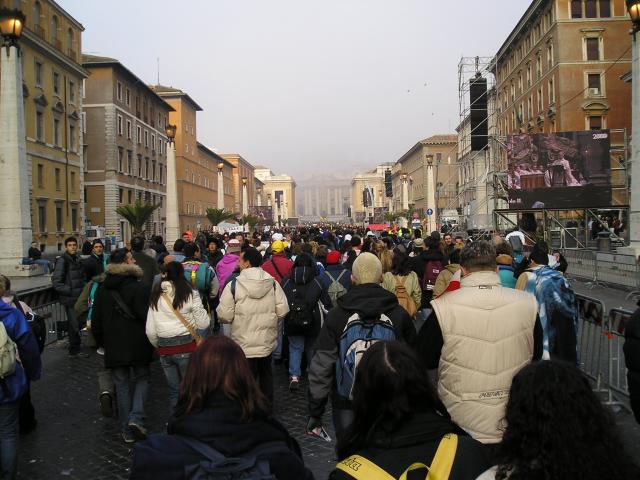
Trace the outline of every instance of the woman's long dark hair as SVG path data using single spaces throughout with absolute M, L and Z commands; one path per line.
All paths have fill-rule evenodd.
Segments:
M 181 384 L 179 396 L 175 411 L 175 416 L 187 415 L 202 410 L 211 396 L 220 393 L 239 404 L 241 408 L 243 420 L 248 421 L 258 417 L 268 415 L 268 401 L 261 391 L 252 374 L 246 357 L 240 346 L 228 337 L 220 335 L 211 337 L 204 341 L 191 355 L 185 376 Z
M 373 433 L 389 434 L 408 421 L 418 412 L 435 412 L 446 418 L 451 418 L 431 384 L 426 369 L 413 351 L 402 342 L 377 342 L 365 352 L 358 366 L 353 391 L 353 400 L 354 422 L 343 440 L 339 439 L 337 450 L 339 458 L 343 459 L 366 447 Z
M 541 361 L 526 366 L 514 377 L 506 410 L 505 420 L 507 426 L 497 454 L 498 468 L 496 479 L 525 480 L 577 479 L 584 480 L 607 480 L 639 478 L 640 470 L 625 453 L 612 417 L 593 392 L 587 378 L 575 366 L 553 361 Z
M 184 275 L 184 269 L 181 263 L 177 262 L 171 262 L 160 267 L 161 277 L 161 282 L 157 282 L 153 288 L 150 297 L 150 308 L 158 311 L 158 302 L 163 292 L 161 285 L 162 281 L 167 281 L 171 282 L 174 288 L 174 294 L 173 305 L 174 309 L 179 310 L 190 297 L 193 293 L 192 285 L 186 279 Z
M 391 273 L 394 275 L 405 276 L 409 275 L 411 271 L 411 267 L 409 262 L 409 258 L 406 252 L 397 248 L 394 251 L 391 267 Z
M 316 263 L 311 255 L 307 253 L 302 253 L 297 255 L 292 268 L 304 267 L 308 268 L 312 268 L 316 267 Z

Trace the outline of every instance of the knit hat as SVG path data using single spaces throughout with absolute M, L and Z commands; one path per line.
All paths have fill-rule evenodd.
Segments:
M 277 254 L 284 252 L 285 248 L 285 246 L 283 242 L 279 240 L 277 240 L 272 243 L 271 248 L 272 253 Z
M 353 237 L 349 234 L 345 234 L 347 235 L 344 235 L 344 241 L 350 241 L 352 238 Z
M 382 276 L 382 265 L 378 257 L 371 253 L 366 252 L 360 254 L 353 263 L 352 272 L 357 284 L 361 284 L 374 283 L 379 284 Z
M 416 238 L 414 241 L 414 247 L 419 248 L 424 248 L 424 240 L 421 238 Z
M 228 243 L 227 249 L 227 253 L 239 253 L 241 250 L 241 245 L 238 239 L 233 238 L 235 239 L 231 239 Z
M 327 265 L 331 265 L 338 264 L 340 261 L 341 255 L 339 251 L 334 250 L 334 251 L 329 252 L 326 257 L 326 261 Z
M 273 241 L 283 241 L 284 237 L 282 233 L 277 232 L 273 234 L 271 238 L 272 238 Z

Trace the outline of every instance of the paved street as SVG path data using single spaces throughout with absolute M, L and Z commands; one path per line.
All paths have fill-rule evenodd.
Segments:
M 91 358 L 69 360 L 62 345 L 53 344 L 46 349 L 44 355 L 44 377 L 33 385 L 33 399 L 39 423 L 37 430 L 21 439 L 18 478 L 32 480 L 56 479 L 103 480 L 128 479 L 133 449 L 121 441 L 116 420 L 102 417 L 98 408 L 96 370 L 102 359 L 94 354 Z M 317 479 L 326 478 L 334 463 L 333 445 L 307 436 L 304 432 L 306 424 L 306 387 L 295 393 L 289 392 L 287 376 L 284 367 L 276 367 L 276 415 L 299 441 L 303 452 L 305 462 L 314 472 Z M 165 380 L 157 362 L 153 365 L 148 408 L 148 425 L 151 432 L 163 431 L 168 410 Z

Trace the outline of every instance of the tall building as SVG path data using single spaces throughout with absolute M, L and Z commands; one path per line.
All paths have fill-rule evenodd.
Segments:
M 26 16 L 26 23 L 20 42 L 23 78 L 26 148 L 30 185 L 30 198 L 33 238 L 45 253 L 62 251 L 64 239 L 70 235 L 83 234 L 83 181 L 82 84 L 88 73 L 80 65 L 81 36 L 84 29 L 82 25 L 55 2 L 50 0 L 23 0 L 17 4 Z M 17 2 L 3 1 L 0 6 L 14 8 Z
M 240 154 L 234 153 L 220 154 L 226 160 L 234 166 L 232 187 L 235 200 L 234 205 L 234 213 L 243 214 L 243 192 L 242 188 L 243 184 L 243 178 L 246 182 L 248 204 L 246 206 L 248 212 L 248 207 L 252 206 L 255 197 L 253 177 L 254 179 L 254 166 L 245 159 Z
M 350 179 L 342 179 L 329 175 L 316 175 L 305 180 L 297 182 L 296 193 L 296 211 L 302 222 L 316 222 L 320 221 L 337 222 L 345 222 L 349 220 L 349 208 L 351 204 L 351 185 Z
M 632 54 L 628 15 L 624 0 L 534 0 L 494 57 L 492 68 L 496 78 L 497 106 L 497 126 L 499 134 L 574 131 L 596 129 L 631 129 L 631 88 L 619 78 L 629 71 Z
M 212 181 L 207 176 L 207 187 L 210 181 L 214 182 L 213 188 L 216 194 L 205 202 L 206 208 L 214 208 L 225 209 L 232 212 L 234 211 L 235 198 L 233 192 L 233 182 L 234 166 L 229 162 L 214 151 L 197 141 L 198 152 L 200 157 L 201 164 L 214 164 L 218 170 L 222 172 L 223 179 L 224 201 L 222 205 L 218 205 L 218 186 L 217 175 Z M 205 225 L 208 226 L 210 222 L 206 220 Z
M 273 221 L 278 224 L 282 223 L 287 220 L 297 219 L 296 212 L 296 183 L 292 177 L 286 174 L 274 175 L 270 169 L 258 165 L 255 169 L 255 177 L 259 179 L 264 185 L 263 190 L 263 195 L 267 201 L 266 205 L 272 207 Z
M 95 226 L 105 226 L 107 235 L 117 235 L 122 242 L 131 239 L 132 229 L 128 222 L 115 212 L 118 207 L 135 203 L 136 200 L 159 206 L 146 225 L 145 231 L 147 235 L 165 235 L 166 209 L 166 162 L 167 140 L 164 129 L 169 115 L 174 109 L 161 98 L 131 71 L 116 59 L 84 54 L 83 66 L 91 73 L 85 83 L 85 181 L 87 221 Z
M 206 209 L 217 205 L 217 178 L 218 173 L 217 162 L 203 155 L 198 147 L 197 136 L 197 112 L 204 110 L 188 94 L 177 88 L 158 85 L 149 86 L 173 108 L 168 120 L 170 124 L 177 126 L 175 139 L 177 188 L 180 229 L 184 231 L 189 230 L 198 230 L 208 224 L 206 217 Z M 226 181 L 224 186 L 225 195 L 230 187 Z

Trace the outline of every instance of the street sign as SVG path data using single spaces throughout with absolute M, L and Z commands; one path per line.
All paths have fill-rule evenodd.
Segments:
M 429 208 L 426 211 L 427 216 L 432 216 L 434 212 L 433 213 L 433 209 Z

